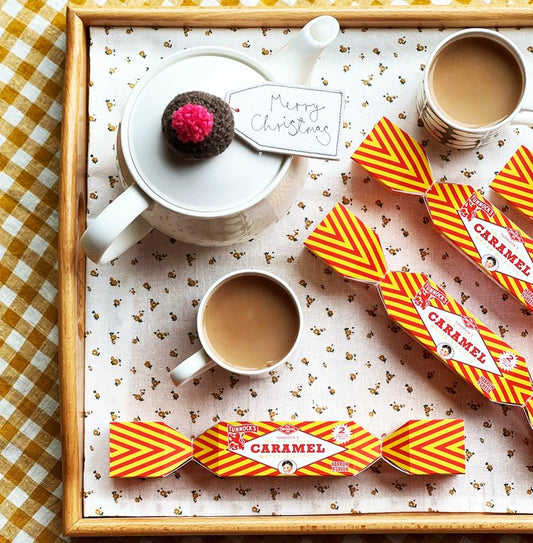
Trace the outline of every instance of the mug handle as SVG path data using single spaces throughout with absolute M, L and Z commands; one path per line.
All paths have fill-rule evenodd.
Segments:
M 516 125 L 525 125 L 533 127 L 533 105 L 528 105 L 519 110 L 517 114 L 511 119 L 511 124 Z
M 151 205 L 151 200 L 142 193 L 136 185 L 131 185 L 114 200 L 91 222 L 82 236 L 80 241 L 85 254 L 96 263 L 107 263 L 119 256 L 148 234 L 154 228 L 140 215 Z
M 184 360 L 169 373 L 174 383 L 179 386 L 208 370 L 208 369 L 215 366 L 215 362 L 210 359 L 204 349 L 201 349 L 188 358 Z

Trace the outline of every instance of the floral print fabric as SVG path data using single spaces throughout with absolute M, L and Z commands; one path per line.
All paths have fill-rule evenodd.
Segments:
M 426 146 L 435 178 L 472 184 L 530 234 L 532 227 L 487 187 L 518 146 L 532 142 L 529 127 L 508 127 L 494 144 L 469 152 L 451 151 L 432 141 L 417 122 L 416 97 L 428 53 L 451 29 L 343 29 L 334 43 L 322 54 L 313 71 L 312 85 L 344 90 L 346 96 L 340 161 L 309 160 L 305 187 L 287 215 L 252 240 L 227 247 L 205 248 L 183 244 L 155 231 L 109 265 L 87 264 L 84 516 L 277 515 L 409 511 L 533 512 L 533 433 L 520 409 L 491 404 L 428 354 L 387 317 L 375 286 L 346 282 L 304 248 L 303 241 L 338 201 L 344 204 L 379 233 L 389 269 L 424 272 L 528 359 L 531 351 L 531 316 L 448 244 L 434 231 L 420 197 L 390 194 L 349 159 L 350 155 L 384 114 Z M 261 478 L 219 479 L 198 465 L 190 464 L 164 479 L 124 480 L 108 478 L 109 424 L 112 420 L 163 421 L 194 438 L 220 420 L 355 420 L 380 439 L 411 418 L 465 418 L 467 470 L 464 476 L 407 476 L 382 461 L 354 478 Z M 218 369 L 208 371 L 196 380 L 176 389 L 168 371 L 199 348 L 195 319 L 200 299 L 211 283 L 229 271 L 250 267 L 265 268 L 284 278 L 294 288 L 304 308 L 305 330 L 299 349 L 286 366 L 262 379 L 250 379 Z M 297 31 L 293 29 L 123 28 L 91 28 L 91 67 L 89 97 L 90 129 L 88 191 L 88 222 L 122 191 L 115 155 L 116 136 L 125 102 L 136 82 L 160 60 L 176 51 L 199 45 L 221 45 L 242 50 L 260 60 L 274 53 Z M 533 68 L 533 36 L 528 30 L 502 29 L 521 49 L 529 66 Z

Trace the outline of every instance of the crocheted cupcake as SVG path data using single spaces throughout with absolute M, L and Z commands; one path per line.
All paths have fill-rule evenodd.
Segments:
M 177 95 L 166 107 L 162 116 L 162 131 L 167 142 L 181 159 L 192 161 L 206 159 L 222 153 L 232 141 L 234 136 L 234 122 L 232 110 L 228 104 L 218 97 L 201 91 L 191 91 Z

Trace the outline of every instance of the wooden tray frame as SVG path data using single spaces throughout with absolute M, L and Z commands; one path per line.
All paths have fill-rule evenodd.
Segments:
M 347 515 L 236 517 L 125 517 L 91 518 L 83 516 L 84 366 L 85 259 L 79 247 L 79 238 L 85 227 L 86 204 L 87 142 L 88 125 L 87 112 L 89 55 L 88 50 L 88 31 L 90 26 L 241 27 L 301 27 L 312 17 L 324 14 L 334 15 L 343 27 L 463 27 L 479 26 L 500 27 L 533 26 L 533 10 L 531 6 L 499 7 L 430 7 L 426 6 L 353 8 L 199 8 L 195 7 L 167 8 L 84 8 L 69 6 L 67 10 L 67 40 L 61 152 L 59 242 L 59 316 L 63 485 L 63 531 L 68 536 L 261 534 L 435 532 L 533 532 L 533 515 L 466 513 L 402 513 Z

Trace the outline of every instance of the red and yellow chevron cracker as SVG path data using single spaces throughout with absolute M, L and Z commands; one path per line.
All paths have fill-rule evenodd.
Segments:
M 440 420 L 413 420 L 408 422 L 384 439 L 382 443 L 382 455 L 384 459 L 396 467 L 407 473 L 416 475 L 433 474 L 465 474 L 465 446 L 464 421 L 460 419 L 442 419 Z
M 518 210 L 531 220 L 533 220 L 533 154 L 526 146 L 521 146 L 513 155 L 494 179 L 490 185 L 493 190 L 499 194 Z
M 435 228 L 456 248 L 462 252 L 484 272 L 529 309 L 533 309 L 533 239 L 512 222 L 471 186 L 459 184 L 436 183 L 425 193 L 426 203 Z
M 353 421 L 309 421 L 269 422 L 221 422 L 199 436 L 194 442 L 193 458 L 219 477 L 250 476 L 346 476 L 358 474 L 376 461 L 381 455 L 381 441 Z
M 144 478 L 163 477 L 173 472 L 192 458 L 192 442 L 180 433 L 163 422 L 111 422 L 110 427 L 110 477 L 117 478 Z
M 388 272 L 384 279 L 378 286 L 388 315 L 415 339 L 488 399 L 497 403 L 522 406 L 533 393 L 533 387 L 524 357 L 517 352 L 449 295 L 423 274 L 406 272 Z
M 425 150 L 420 144 L 388 119 L 383 117 L 375 126 L 352 155 L 351 158 L 365 169 L 390 190 L 394 191 L 418 194 L 424 193 L 433 181 L 429 163 Z
M 467 185 L 434 182 L 426 154 L 421 145 L 386 118 L 382 118 L 353 154 L 352 159 L 362 166 L 380 182 L 394 191 L 425 195 L 426 204 L 435 228 L 457 249 L 462 252 L 487 275 L 529 309 L 533 311 L 533 240 L 471 187 Z M 528 192 L 531 188 L 532 155 L 525 147 L 521 147 L 498 176 L 495 186 L 507 186 L 506 190 L 518 201 L 533 208 L 533 199 Z M 511 182 L 515 184 L 515 188 L 510 190 Z
M 309 249 L 345 278 L 368 282 L 379 282 L 386 272 L 386 263 L 379 239 L 376 233 L 361 221 L 341 204 L 337 204 L 310 235 L 304 243 Z
M 512 405 L 523 406 L 533 394 L 533 386 L 524 357 L 517 352 L 457 302 L 424 275 L 419 273 L 388 271 L 377 285 L 388 315 L 409 334 L 488 399 L 494 402 Z M 321 223 L 317 228 L 319 235 L 331 222 L 330 217 L 343 216 L 343 221 L 359 232 L 373 232 L 341 204 L 337 204 L 332 212 L 327 216 L 326 227 Z M 382 250 L 371 245 L 379 242 L 379 237 L 358 234 L 351 237 L 352 252 L 360 259 L 360 255 L 369 250 L 372 256 Z M 358 280 L 359 276 L 355 273 L 345 274 L 345 268 L 334 268 L 345 277 Z M 313 252 L 322 257 L 323 253 L 312 245 Z M 330 253 L 325 253 L 324 261 L 330 262 Z M 310 239 L 322 239 L 313 232 Z M 384 270 L 385 263 L 383 259 L 380 263 Z M 484 204 L 480 199 L 476 206 Z
M 258 421 L 220 422 L 202 434 L 192 444 L 180 434 L 161 422 L 110 423 L 110 477 L 163 477 L 183 465 L 192 458 L 219 477 L 256 476 L 355 476 L 381 458 L 407 473 L 420 474 L 464 473 L 464 438 L 461 433 L 464 423 L 460 420 L 449 419 L 434 421 L 426 420 L 409 422 L 382 442 L 354 421 L 290 421 L 286 422 Z M 160 453 L 162 442 L 169 458 L 164 462 Z M 382 444 L 387 443 L 387 452 L 382 454 Z

